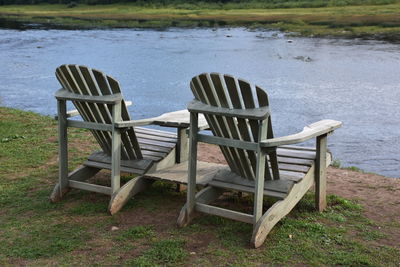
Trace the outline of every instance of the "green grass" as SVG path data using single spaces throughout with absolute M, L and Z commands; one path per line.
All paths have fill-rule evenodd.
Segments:
M 200 215 L 186 228 L 176 228 L 175 221 L 181 207 L 185 201 L 185 193 L 176 193 L 172 184 L 157 182 L 148 190 L 136 196 L 115 216 L 107 215 L 108 196 L 75 190 L 71 191 L 60 203 L 51 204 L 48 198 L 57 179 L 57 159 L 56 125 L 50 117 L 0 107 L 0 140 L 7 138 L 11 140 L 0 143 L 0 266 L 161 266 L 285 266 L 296 265 L 319 266 L 397 266 L 400 261 L 400 251 L 398 247 L 381 245 L 388 236 L 383 230 L 388 227 L 400 231 L 400 225 L 394 222 L 390 225 L 381 225 L 365 217 L 362 206 L 354 201 L 335 196 L 328 196 L 328 209 L 322 213 L 315 212 L 312 193 L 307 194 L 287 217 L 275 226 L 262 247 L 256 250 L 248 247 L 252 229 L 250 225 L 213 216 Z M 93 140 L 85 130 L 70 130 L 70 148 L 71 170 L 81 163 L 85 156 L 96 147 Z M 233 203 L 240 209 L 251 207 L 251 198 L 228 195 L 223 203 Z
M 332 1 L 328 2 L 324 1 L 319 1 L 322 5 L 310 5 L 306 8 L 297 6 L 301 2 L 289 0 L 290 6 L 269 8 L 253 2 L 246 5 L 242 3 L 216 4 L 206 4 L 138 5 L 126 4 L 98 5 L 94 6 L 80 5 L 74 8 L 68 8 L 64 5 L 37 5 L 21 6 L 17 5 L 5 6 L 0 6 L 0 18 L 11 21 L 15 21 L 35 23 L 42 23 L 53 27 L 58 25 L 69 28 L 123 27 L 134 28 L 198 27 L 237 26 L 243 26 L 251 28 L 261 28 L 276 29 L 308 36 L 370 37 L 394 40 L 398 40 L 400 33 L 400 1 Z
M 140 226 L 135 226 L 127 229 L 127 230 L 120 232 L 120 234 L 116 237 L 118 241 L 119 240 L 132 240 L 144 238 L 150 238 L 154 236 L 155 235 L 154 228 L 153 226 L 146 226 L 138 225 Z
M 188 254 L 188 253 L 184 248 L 185 241 L 180 239 L 168 239 L 154 242 L 149 249 L 144 252 L 143 255 L 135 259 L 129 260 L 125 262 L 126 265 L 131 266 L 145 267 L 150 266 L 174 266 L 177 264 L 183 263 Z

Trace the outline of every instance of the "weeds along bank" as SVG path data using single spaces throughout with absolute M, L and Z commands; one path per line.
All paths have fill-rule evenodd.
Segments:
M 0 5 L 27 5 L 50 4 L 63 4 L 70 8 L 76 7 L 78 4 L 95 5 L 127 4 L 126 3 L 142 7 L 169 7 L 194 9 L 201 8 L 213 8 L 218 9 L 223 8 L 228 9 L 237 8 L 235 9 L 246 8 L 298 8 L 321 7 L 337 6 L 360 5 L 385 5 L 399 2 L 399 0 L 203 0 L 199 1 L 195 0 L 73 0 L 75 1 L 67 0 L 0 0 Z
M 8 28 L 11 22 L 26 24 L 36 23 L 52 28 L 68 28 L 72 29 L 91 28 L 157 28 L 180 27 L 209 27 L 242 26 L 252 28 L 277 29 L 306 36 L 322 36 L 363 37 L 393 41 L 400 40 L 400 4 L 399 0 L 343 1 L 274 1 L 196 2 L 172 1 L 141 1 L 102 5 L 89 5 L 76 2 L 72 4 L 5 5 L 0 5 L 0 24 Z

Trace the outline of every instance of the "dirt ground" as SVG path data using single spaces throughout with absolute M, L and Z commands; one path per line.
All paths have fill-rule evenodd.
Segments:
M 357 200 L 363 206 L 365 215 L 370 219 L 379 224 L 378 229 L 389 237 L 381 241 L 386 245 L 400 247 L 400 233 L 399 229 L 400 219 L 400 179 L 386 177 L 375 174 L 364 173 L 343 169 L 329 167 L 327 171 L 327 179 L 328 183 L 327 188 L 328 194 L 334 194 L 349 199 Z M 226 162 L 218 147 L 205 144 L 199 144 L 198 160 L 226 164 Z

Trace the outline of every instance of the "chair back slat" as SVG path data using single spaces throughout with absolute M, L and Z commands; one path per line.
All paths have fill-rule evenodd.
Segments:
M 271 151 L 268 156 L 270 161 L 273 179 L 278 180 L 280 176 L 279 171 L 278 161 L 277 152 L 275 151 Z M 267 93 L 261 88 L 257 86 L 255 87 L 258 100 L 260 106 L 269 106 L 269 102 Z M 270 139 L 274 138 L 273 130 L 272 126 L 271 115 L 268 119 L 268 121 L 267 138 Z M 268 166 L 265 167 L 268 168 Z
M 83 66 L 75 65 L 63 65 L 56 69 L 56 76 L 63 88 L 76 94 L 97 96 L 121 93 L 119 83 L 113 78 L 104 74 L 100 71 Z M 78 110 L 85 121 L 99 123 L 112 124 L 112 105 L 73 101 L 73 103 Z M 121 133 L 121 140 L 122 144 L 121 153 L 122 159 L 142 159 L 142 154 L 133 128 L 129 128 L 128 130 Z M 104 152 L 111 156 L 111 133 L 107 131 L 91 130 L 95 138 Z M 121 116 L 123 121 L 130 120 L 130 117 L 124 101 L 122 99 L 121 108 Z
M 75 92 L 79 93 L 78 89 L 76 85 L 68 73 L 68 69 L 64 66 L 60 66 L 56 71 L 56 76 L 63 88 L 75 93 Z M 80 114 L 85 121 L 94 121 L 93 115 L 89 112 L 88 103 L 78 102 L 74 102 L 75 107 L 79 110 Z M 102 132 L 91 130 L 92 133 L 97 141 L 101 147 L 105 152 L 110 153 L 111 149 L 106 139 L 108 138 Z
M 223 82 L 223 78 L 217 73 L 212 73 L 210 74 L 217 98 L 218 106 L 226 108 L 231 108 L 232 104 L 229 98 L 229 94 L 226 88 L 226 84 Z M 246 177 L 249 176 L 253 176 L 252 170 L 247 163 L 243 163 L 248 160 L 246 155 L 243 150 L 238 149 L 234 148 L 230 148 L 232 154 L 236 162 L 240 162 L 241 163 L 238 167 L 235 163 L 235 165 L 240 170 L 236 173 L 242 173 L 242 175 Z M 228 129 L 228 133 L 225 137 L 236 139 L 240 139 L 238 132 L 237 123 L 235 119 L 230 117 L 223 117 L 223 121 L 225 122 L 225 125 Z
M 84 94 L 97 96 L 102 95 L 98 86 L 91 73 L 88 68 L 84 67 L 79 68 L 82 79 L 85 84 L 82 88 L 82 93 Z M 91 107 L 97 111 L 93 113 L 96 114 L 96 121 L 99 122 L 108 124 L 112 123 L 110 119 L 111 115 L 108 108 L 104 105 L 98 104 L 93 104 Z M 109 147 L 110 152 L 111 150 L 111 137 L 110 133 L 106 132 L 100 132 L 99 134 L 103 135 L 105 140 L 105 146 Z M 72 72 L 72 69 L 76 71 L 76 68 L 70 68 Z
M 210 102 L 206 95 L 205 90 L 203 86 L 198 77 L 196 77 L 192 80 L 191 84 L 191 88 L 193 93 L 196 99 L 204 103 L 205 103 L 209 104 Z M 239 168 L 235 165 L 235 161 L 234 156 L 232 153 L 232 150 L 228 147 L 224 146 L 220 146 L 220 148 L 227 162 L 231 169 L 235 171 L 237 173 L 241 173 L 240 168 Z M 221 128 L 217 120 L 217 116 L 204 114 L 207 121 L 210 126 L 212 133 L 216 136 L 221 136 L 223 135 L 221 129 Z
M 244 80 L 237 79 L 229 75 L 223 75 L 216 73 L 203 73 L 193 78 L 190 85 L 195 98 L 205 104 L 217 107 L 240 109 L 250 109 L 268 106 L 268 96 L 262 89 L 256 86 L 254 90 L 250 83 Z M 217 115 L 209 115 L 205 114 L 206 119 L 209 124 L 212 131 L 215 136 L 251 142 L 257 142 L 261 139 L 272 138 L 272 125 L 270 116 L 264 121 Z M 252 180 L 255 178 L 256 169 L 257 155 L 255 151 L 236 148 L 220 145 L 221 150 L 233 172 L 245 178 Z M 266 123 L 268 128 L 266 136 L 258 136 L 261 123 Z M 278 167 L 275 153 L 269 155 L 271 163 L 276 161 L 271 167 L 274 169 Z M 267 161 L 265 176 L 266 179 L 273 179 Z M 277 171 L 273 170 L 274 175 Z
M 244 81 L 239 81 L 235 78 L 228 75 L 223 75 L 224 78 L 227 84 L 227 89 L 230 95 L 232 103 L 233 108 L 238 109 L 245 109 L 245 104 L 250 105 L 248 97 L 252 98 L 251 92 L 246 92 L 246 96 L 243 98 L 243 93 L 247 88 Z M 258 139 L 254 139 L 252 134 L 249 130 L 248 120 L 241 118 L 236 118 L 237 126 L 240 136 L 240 140 L 248 141 L 253 142 Z M 250 162 L 253 173 L 252 177 L 254 177 L 254 173 L 256 166 L 256 155 L 254 151 L 244 151 L 247 157 Z M 258 128 L 258 121 L 256 121 L 257 130 Z M 246 103 L 243 102 L 246 100 Z M 251 89 L 251 87 L 248 88 Z
M 128 131 L 127 130 L 126 135 L 122 135 L 122 139 L 123 138 L 135 149 L 131 150 L 132 152 L 137 151 L 141 152 L 141 149 L 138 142 L 132 142 L 132 140 L 136 140 L 136 135 L 134 131 Z M 115 94 L 116 93 L 121 93 L 120 87 L 118 81 L 107 75 L 107 79 L 110 86 L 111 92 Z M 123 120 L 130 120 L 130 116 L 124 100 L 122 100 L 121 115 Z M 137 156 L 133 156 L 131 157 L 135 157 Z
M 86 67 L 81 66 L 79 69 L 84 76 L 87 81 L 88 86 L 89 85 L 87 94 L 96 95 L 109 95 L 115 93 L 120 93 L 120 90 L 115 90 L 115 92 L 111 91 L 107 82 L 115 80 L 96 70 L 90 70 Z M 111 105 L 99 104 L 94 104 L 98 110 L 97 114 L 99 114 L 102 122 L 108 124 L 112 123 L 112 111 Z M 135 151 L 131 149 L 130 140 L 126 136 L 126 134 L 121 134 L 121 138 L 123 145 L 121 151 L 123 158 L 132 159 L 136 158 Z M 107 132 L 107 139 L 111 145 L 111 133 Z M 121 107 L 122 110 L 126 109 L 123 103 Z M 124 118 L 129 118 L 129 114 L 121 117 Z
M 224 87 L 225 93 L 229 98 L 230 106 L 234 108 L 242 108 L 238 87 L 236 82 L 234 78 L 230 76 L 226 75 L 224 76 L 219 76 L 222 84 L 225 82 L 226 86 Z M 236 158 L 236 165 L 240 168 L 241 176 L 249 178 L 254 178 L 254 172 L 250 164 L 250 159 L 248 155 L 244 149 L 230 148 L 235 152 Z M 250 140 L 247 138 L 242 138 L 241 133 L 243 132 L 247 133 L 247 125 L 243 124 L 244 119 L 236 118 L 224 118 L 228 123 L 231 130 L 230 136 L 224 136 L 224 137 L 236 139 L 241 140 Z M 245 128 L 244 132 L 242 128 Z

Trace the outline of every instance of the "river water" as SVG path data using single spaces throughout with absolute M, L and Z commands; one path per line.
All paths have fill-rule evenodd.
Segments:
M 364 170 L 392 177 L 400 177 L 400 45 L 374 41 L 307 38 L 290 38 L 274 31 L 250 31 L 240 28 L 229 29 L 171 29 L 166 31 L 125 29 L 121 30 L 16 30 L 0 29 L 0 105 L 51 115 L 56 113 L 56 103 L 53 94 L 60 87 L 54 75 L 55 68 L 64 63 L 81 64 L 102 70 L 120 81 L 125 98 L 134 102 L 134 106 L 130 108 L 132 117 L 140 119 L 183 108 L 192 97 L 188 84 L 191 77 L 202 72 L 217 72 L 231 74 L 253 82 L 266 89 L 270 96 L 273 124 L 276 137 L 301 131 L 303 126 L 325 118 L 343 121 L 344 126 L 329 137 L 329 148 L 342 165 L 359 167 Z

